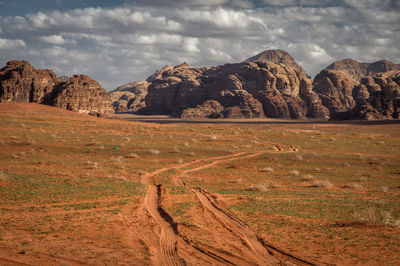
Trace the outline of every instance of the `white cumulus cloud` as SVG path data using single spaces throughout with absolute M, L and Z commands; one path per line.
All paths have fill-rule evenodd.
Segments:
M 54 69 L 59 74 L 70 75 L 83 72 L 101 83 L 108 91 L 124 83 L 144 79 L 157 69 L 167 64 L 179 64 L 185 61 L 195 67 L 210 66 L 241 61 L 266 49 L 282 49 L 288 51 L 310 75 L 314 75 L 334 61 L 345 58 L 353 58 L 360 61 L 372 62 L 384 58 L 400 64 L 400 14 L 398 6 L 399 0 L 368 0 L 364 1 L 348 0 L 264 0 L 260 1 L 240 0 L 145 0 L 111 8 L 84 8 L 61 11 L 43 11 L 21 16 L 0 16 L 0 61 L 5 62 L 12 59 L 27 59 L 36 67 Z
M 18 48 L 23 48 L 27 47 L 26 43 L 23 40 L 19 39 L 14 40 L 10 39 L 0 38 L 0 50 L 12 50 Z

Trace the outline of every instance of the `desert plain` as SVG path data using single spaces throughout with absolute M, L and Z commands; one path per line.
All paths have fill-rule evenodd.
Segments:
M 0 264 L 7 265 L 229 265 L 398 265 L 400 261 L 400 126 L 399 120 L 379 121 L 352 121 L 332 122 L 313 120 L 250 119 L 244 120 L 176 120 L 156 118 L 151 122 L 141 122 L 143 117 L 123 114 L 114 119 L 96 118 L 53 107 L 30 103 L 0 103 Z

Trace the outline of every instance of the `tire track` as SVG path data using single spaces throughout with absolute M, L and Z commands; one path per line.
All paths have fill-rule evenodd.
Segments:
M 157 260 L 155 264 L 172 265 L 185 265 L 186 262 L 183 257 L 189 262 L 195 255 L 197 259 L 206 263 L 211 263 L 210 259 L 215 263 L 229 265 L 243 264 L 245 262 L 236 256 L 225 251 L 222 253 L 212 247 L 194 242 L 178 232 L 177 227 L 172 218 L 166 213 L 162 207 L 162 189 L 161 185 L 156 185 L 154 177 L 166 171 L 173 169 L 178 170 L 197 163 L 212 161 L 212 162 L 190 169 L 181 170 L 179 174 L 169 178 L 177 186 L 184 186 L 194 194 L 204 209 L 211 213 L 216 220 L 227 228 L 229 231 L 243 240 L 247 247 L 248 259 L 253 258 L 253 261 L 260 265 L 280 265 L 284 264 L 309 265 L 314 265 L 314 264 L 291 254 L 276 246 L 266 242 L 252 230 L 243 222 L 219 206 L 210 193 L 199 188 L 188 187 L 182 179 L 185 174 L 197 171 L 230 161 L 255 157 L 261 155 L 263 152 L 246 155 L 245 151 L 231 155 L 200 159 L 184 164 L 178 166 L 158 169 L 142 176 L 142 183 L 148 185 L 148 189 L 141 209 L 145 209 L 161 230 L 158 235 L 159 243 L 158 248 L 155 248 Z M 146 221 L 145 217 L 137 217 L 142 226 Z M 285 152 L 293 152 L 296 150 L 292 149 Z
M 229 227 L 233 232 L 241 237 L 245 241 L 252 251 L 261 262 L 261 264 L 275 265 L 279 265 L 284 262 L 289 262 L 301 265 L 315 265 L 315 264 L 299 257 L 289 253 L 278 247 L 266 242 L 254 232 L 243 222 L 222 208 L 218 206 L 216 202 L 212 199 L 212 195 L 204 190 L 197 188 L 188 188 L 185 183 L 181 178 L 183 176 L 188 173 L 197 171 L 214 166 L 218 164 L 234 160 L 250 158 L 258 156 L 262 154 L 262 152 L 257 153 L 244 156 L 233 157 L 226 159 L 221 159 L 205 165 L 188 170 L 184 170 L 178 175 L 172 176 L 171 181 L 178 186 L 184 186 L 191 190 L 195 194 L 202 206 L 212 213 L 219 221 Z M 292 148 L 288 152 L 294 152 L 298 150 Z M 279 147 L 279 151 L 283 152 L 283 149 Z
M 159 251 L 162 251 L 157 254 L 158 262 L 167 265 L 185 265 L 185 261 L 178 255 L 177 244 L 179 236 L 176 226 L 172 219 L 163 209 L 161 205 L 161 185 L 156 185 L 154 177 L 159 174 L 172 169 L 180 169 L 190 165 L 204 161 L 233 157 L 241 155 L 245 153 L 236 153 L 238 154 L 201 159 L 174 167 L 169 167 L 158 169 L 150 173 L 143 175 L 141 179 L 141 183 L 148 185 L 148 189 L 144 199 L 143 206 L 154 220 L 160 227 L 159 242 Z M 229 260 L 223 258 L 216 254 L 205 250 L 198 246 L 191 244 L 192 247 L 219 262 L 230 263 Z M 190 242 L 186 241 L 184 242 L 188 243 Z

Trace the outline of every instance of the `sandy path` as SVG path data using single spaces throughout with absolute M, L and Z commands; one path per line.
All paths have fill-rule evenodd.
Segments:
M 171 169 L 180 169 L 199 162 L 210 159 L 201 159 L 174 167 L 162 168 L 142 176 L 141 182 L 148 185 L 148 189 L 143 203 L 143 207 L 150 215 L 160 228 L 159 237 L 159 252 L 154 257 L 155 263 L 166 265 L 184 265 L 185 263 L 183 259 L 178 255 L 177 246 L 177 242 L 179 237 L 175 226 L 170 216 L 162 209 L 161 202 L 161 185 L 156 185 L 153 177 Z M 238 153 L 232 155 L 216 157 L 211 159 L 218 159 L 241 155 L 242 153 Z M 213 259 L 219 259 L 218 256 L 213 255 Z M 144 220 L 144 218 L 139 218 L 139 220 Z M 202 248 L 197 247 L 198 251 Z
M 219 206 L 210 193 L 199 188 L 188 187 L 182 179 L 184 175 L 230 161 L 255 157 L 261 155 L 262 152 L 251 154 L 241 152 L 234 154 L 210 158 L 201 159 L 174 167 L 162 168 L 142 176 L 142 183 L 148 185 L 148 189 L 142 204 L 135 213 L 137 223 L 136 227 L 137 235 L 143 238 L 150 251 L 153 263 L 157 265 L 214 264 L 233 265 L 253 264 L 262 265 L 280 265 L 284 264 L 313 265 L 312 263 L 286 252 L 279 248 L 266 242 L 243 222 Z M 173 220 L 163 208 L 162 186 L 156 184 L 154 177 L 164 172 L 172 169 L 177 170 L 204 162 L 203 165 L 180 171 L 178 175 L 170 177 L 171 181 L 178 186 L 184 186 L 195 195 L 202 207 L 210 213 L 207 226 L 210 232 L 221 224 L 227 229 L 223 232 L 230 234 L 221 237 L 212 232 L 210 236 L 223 240 L 239 238 L 238 244 L 232 241 L 224 244 L 230 246 L 234 250 L 239 250 L 246 255 L 242 258 L 225 250 L 194 242 L 186 236 L 181 234 Z M 156 234 L 156 237 L 145 236 L 144 232 Z M 149 217 L 155 223 L 150 226 Z M 159 239 L 155 246 L 154 239 Z

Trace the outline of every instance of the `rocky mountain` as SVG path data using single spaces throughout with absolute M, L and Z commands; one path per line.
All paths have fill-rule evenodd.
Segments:
M 181 117 L 205 117 L 246 118 L 263 117 L 290 118 L 327 118 L 328 111 L 321 103 L 317 94 L 312 91 L 312 82 L 305 74 L 283 64 L 278 64 L 261 60 L 260 62 L 246 62 L 235 64 L 230 64 L 209 68 L 191 68 L 186 64 L 175 66 L 167 66 L 157 71 L 156 75 L 152 75 L 146 98 L 146 106 L 145 110 L 147 114 L 168 114 Z
M 36 69 L 27 61 L 9 61 L 5 67 L 0 70 L 0 102 L 31 102 L 50 105 L 82 113 L 100 116 L 107 116 L 114 113 L 111 103 L 110 97 L 102 87 L 95 81 L 84 75 L 76 75 L 69 78 L 64 76 L 61 80 L 53 71 L 49 70 Z
M 109 93 L 111 97 L 115 111 L 120 112 L 124 112 L 128 111 L 139 112 L 146 107 L 145 98 L 147 94 L 147 89 L 150 83 L 146 81 L 139 81 L 137 82 L 133 82 L 125 84 L 117 88 Z

